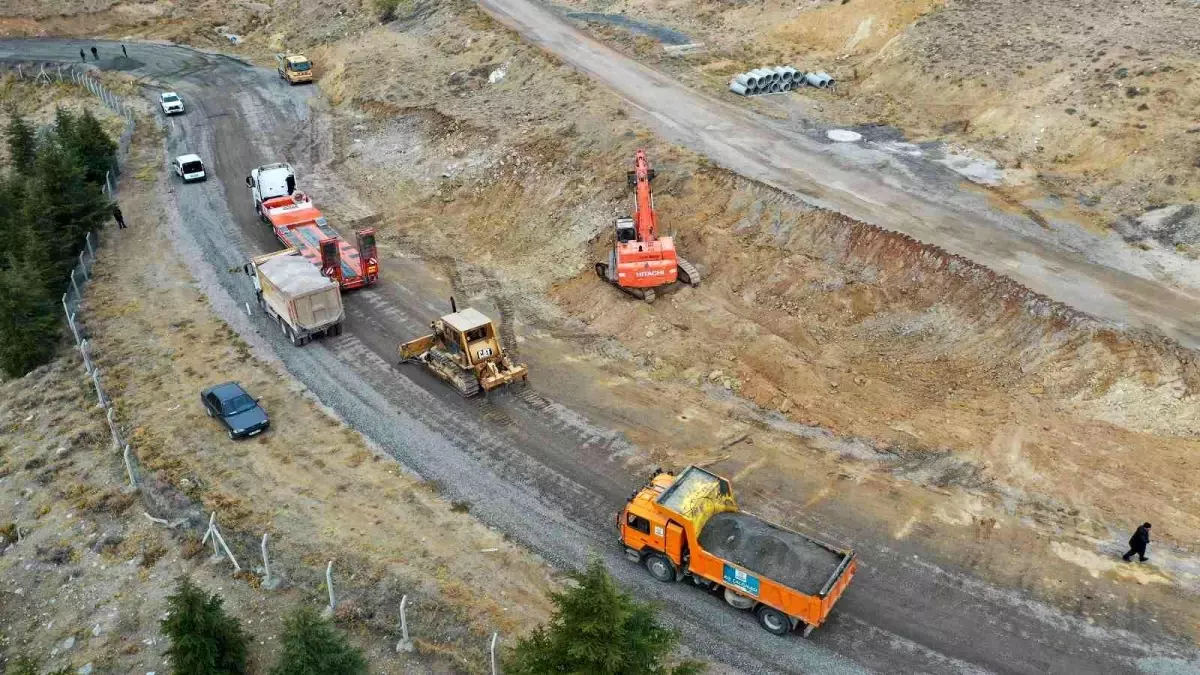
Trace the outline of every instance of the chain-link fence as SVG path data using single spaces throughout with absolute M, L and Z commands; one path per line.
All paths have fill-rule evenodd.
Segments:
M 6 61 L 0 63 L 0 70 L 5 70 L 23 80 L 41 84 L 68 83 L 87 89 L 91 93 L 101 99 L 105 106 L 123 118 L 123 129 L 118 140 L 118 152 L 111 171 L 106 177 L 105 194 L 110 195 L 115 192 L 117 180 L 127 155 L 135 128 L 135 119 L 134 110 L 109 90 L 98 80 L 94 77 L 94 68 L 79 64 L 67 64 Z

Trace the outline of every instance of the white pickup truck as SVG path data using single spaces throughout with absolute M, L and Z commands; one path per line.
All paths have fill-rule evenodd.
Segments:
M 182 100 L 176 92 L 164 92 L 160 94 L 160 105 L 165 115 L 178 114 L 183 114 L 185 110 Z

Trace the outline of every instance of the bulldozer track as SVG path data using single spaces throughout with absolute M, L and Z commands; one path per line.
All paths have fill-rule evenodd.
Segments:
M 485 397 L 480 396 L 472 399 L 474 405 L 484 419 L 494 424 L 501 426 L 511 426 L 515 424 L 514 420 L 502 409 L 498 407 L 492 402 Z

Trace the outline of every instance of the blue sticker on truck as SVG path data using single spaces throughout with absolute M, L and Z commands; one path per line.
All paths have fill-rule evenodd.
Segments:
M 729 564 L 724 564 L 723 573 L 723 580 L 727 585 L 754 596 L 758 596 L 760 587 L 758 578 Z

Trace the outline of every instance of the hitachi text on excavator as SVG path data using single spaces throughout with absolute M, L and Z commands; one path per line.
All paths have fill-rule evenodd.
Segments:
M 655 298 L 655 289 L 678 282 L 693 286 L 700 285 L 700 274 L 696 267 L 676 254 L 673 238 L 669 236 L 659 236 L 657 219 L 650 183 L 656 175 L 650 167 L 644 150 L 638 149 L 635 156 L 635 169 L 627 174 L 629 184 L 635 191 L 634 211 L 631 217 L 617 218 L 614 245 L 606 262 L 597 262 L 594 269 L 600 278 L 637 297 L 650 302 Z

